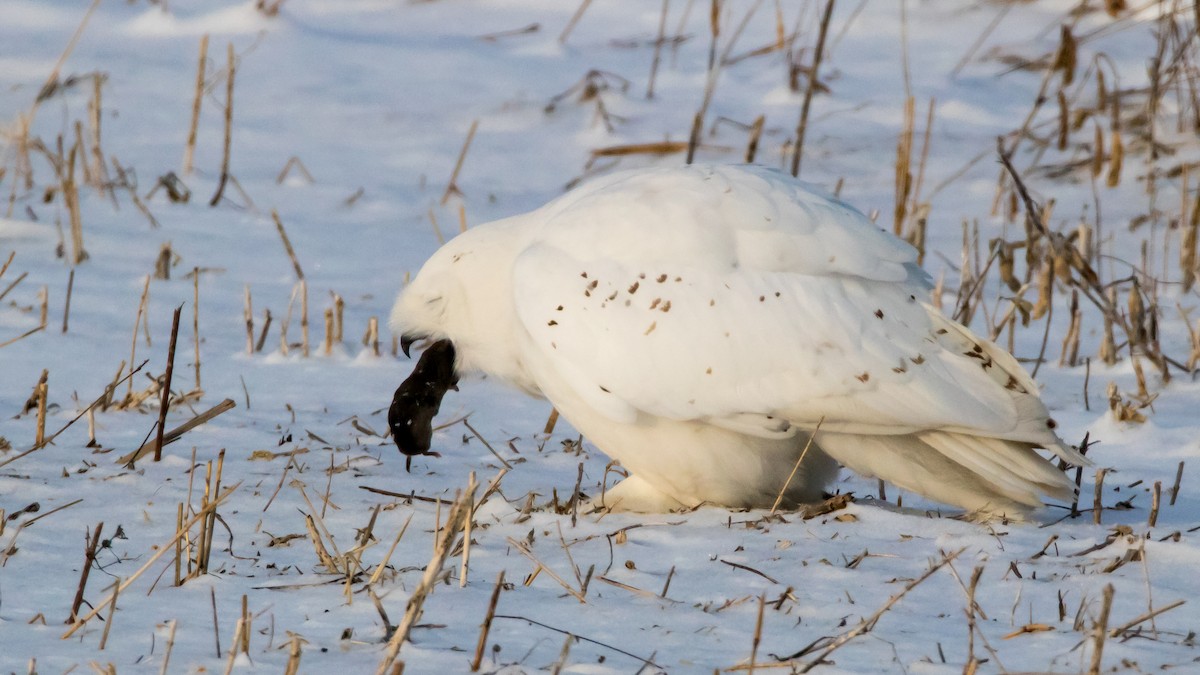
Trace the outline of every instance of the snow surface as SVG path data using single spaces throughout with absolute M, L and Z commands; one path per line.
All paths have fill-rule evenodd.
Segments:
M 57 254 L 68 219 L 47 157 L 32 150 L 34 188 L 17 183 L 18 131 L 90 3 L 8 0 L 0 6 L 0 110 L 5 174 L 0 180 L 0 266 L 15 251 L 0 290 L 27 273 L 0 304 L 0 344 L 39 325 L 40 290 L 49 291 L 49 328 L 0 349 L 0 481 L 0 672 L 159 671 L 173 624 L 170 672 L 224 671 L 243 600 L 252 619 L 248 653 L 233 661 L 234 671 L 282 672 L 293 635 L 302 639 L 301 672 L 373 672 L 384 659 L 387 631 L 366 584 L 408 517 L 413 520 L 373 590 L 395 626 L 432 553 L 434 524 L 448 508 L 366 492 L 362 486 L 451 501 L 473 470 L 485 486 L 501 463 L 463 423 L 445 428 L 434 440 L 442 458 L 417 458 L 410 473 L 383 430 L 387 402 L 412 362 L 365 349 L 359 340 L 372 316 L 384 318 L 398 287 L 438 245 L 430 211 L 447 237 L 458 229 L 460 203 L 469 225 L 535 208 L 581 175 L 593 148 L 684 139 L 703 97 L 709 48 L 708 3 L 671 2 L 666 31 L 689 39 L 663 50 L 653 99 L 645 97 L 661 3 L 593 1 L 563 45 L 559 38 L 579 4 L 541 0 L 484 3 L 290 0 L 271 18 L 247 2 L 101 3 L 63 65 L 60 79 L 103 72 L 103 153 L 135 171 L 143 198 L 167 171 L 181 172 L 200 36 L 211 35 L 207 81 L 189 203 L 170 203 L 161 189 L 145 201 L 161 227 L 154 229 L 121 188 L 115 198 L 81 186 L 82 237 L 90 258 L 76 267 L 68 332 L 60 331 L 70 264 Z M 833 487 L 862 501 L 819 518 L 713 509 L 666 515 L 559 515 L 545 505 L 570 499 L 581 462 L 584 493 L 599 491 L 607 462 L 561 424 L 550 439 L 541 434 L 549 406 L 482 381 L 447 396 L 440 420 L 469 422 L 513 468 L 476 516 L 468 582 L 459 586 L 461 557 L 452 557 L 399 658 L 413 673 L 467 671 L 497 573 L 507 573 L 483 663 L 485 671 L 710 672 L 750 663 L 760 596 L 767 599 L 755 662 L 763 664 L 854 628 L 949 551 L 965 550 L 885 612 L 873 628 L 833 653 L 821 672 L 961 672 L 968 659 L 967 592 L 973 567 L 982 566 L 974 648 L 984 670 L 1078 672 L 1090 665 L 1104 586 L 1114 585 L 1110 627 L 1181 598 L 1189 602 L 1104 645 L 1103 667 L 1130 671 L 1195 668 L 1200 520 L 1198 386 L 1179 374 L 1165 387 L 1150 371 L 1155 401 L 1144 424 L 1117 423 L 1105 409 L 1107 382 L 1136 390 L 1128 358 L 1108 369 L 1095 358 L 1101 323 L 1087 314 L 1082 347 L 1092 367 L 1056 368 L 1068 309 L 1060 292 L 1039 382 L 1067 440 L 1101 439 L 1089 455 L 1111 472 L 1103 484 L 1106 508 L 1102 526 L 1049 507 L 1034 524 L 975 524 L 939 516 L 937 506 L 891 490 L 880 504 L 875 482 L 847 475 Z M 952 304 L 964 219 L 979 221 L 983 242 L 1021 229 L 991 215 L 996 181 L 995 137 L 1019 128 L 1038 92 L 1041 72 L 1015 69 L 1000 57 L 1052 55 L 1062 22 L 1078 21 L 1081 71 L 1100 52 L 1125 89 L 1145 88 L 1158 2 L 1114 21 L 1100 11 L 1071 19 L 1075 2 L 1048 0 L 1029 4 L 933 2 L 902 3 L 844 1 L 834 14 L 822 77 L 831 92 L 814 98 L 802 174 L 890 222 L 905 91 L 903 44 L 919 121 L 931 97 L 937 104 L 923 197 L 931 202 L 929 271 L 945 274 Z M 166 241 L 178 256 L 169 280 L 150 281 L 147 340 L 137 337 L 135 392 L 163 373 L 173 308 L 184 306 L 172 390 L 194 390 L 191 270 L 198 268 L 202 396 L 170 408 L 168 430 L 229 397 L 238 406 L 129 470 L 113 460 L 143 444 L 157 417 L 157 404 L 96 413 L 94 450 L 83 419 L 46 447 L 14 461 L 35 442 L 36 413 L 20 414 L 43 369 L 48 370 L 48 434 L 66 424 L 102 392 L 129 353 L 142 285 Z M 226 450 L 222 485 L 241 485 L 219 510 L 210 573 L 173 588 L 171 551 L 121 593 L 104 651 L 99 650 L 108 610 L 63 640 L 90 529 L 103 520 L 105 545 L 88 582 L 83 611 L 104 601 L 114 578 L 127 579 L 174 534 L 177 505 L 188 500 L 192 447 L 198 463 L 190 504 L 198 509 L 204 464 Z M 1026 175 L 1036 197 L 1056 199 L 1054 226 L 1069 228 L 1103 210 L 1106 281 L 1126 277 L 1147 240 L 1158 268 L 1175 281 L 1178 240 L 1164 217 L 1130 232 L 1125 225 L 1147 209 L 1145 154 L 1130 153 L 1122 187 L 1093 193 L 1089 182 Z M 699 155 L 707 161 L 740 161 L 747 134 L 716 119 L 767 117 L 759 161 L 782 164 L 803 95 L 788 88 L 786 57 L 777 51 L 736 61 L 720 71 Z M 30 136 L 70 148 L 93 88 L 87 78 L 39 103 Z M 382 504 L 360 578 L 326 573 L 306 535 L 305 514 L 315 511 L 343 553 Z M 279 331 L 297 279 L 270 214 L 278 211 L 307 279 L 312 356 L 281 352 Z M 226 44 L 237 51 L 231 169 L 241 188 L 210 209 L 220 168 Z M 1188 334 L 1173 305 L 1196 307 L 1197 295 L 1163 284 L 1163 350 L 1187 360 Z M 730 53 L 733 58 L 774 42 L 776 3 L 761 3 Z M 819 3 L 778 3 L 787 32 L 800 25 L 801 64 L 810 61 Z M 246 355 L 242 308 L 245 287 L 251 288 L 257 332 L 267 307 L 274 317 L 263 353 Z M 325 357 L 319 345 L 332 291 L 345 299 L 345 341 Z M 533 555 L 570 585 L 595 567 L 582 604 L 507 541 L 531 541 Z M 612 130 L 578 92 L 546 106 L 594 70 Z M 1160 132 L 1179 152 L 1159 159 L 1164 170 L 1198 154 L 1189 132 L 1164 125 Z M 1037 357 L 1045 319 L 1016 332 L 1017 356 Z M 718 54 L 754 3 L 726 2 Z M 457 179 L 463 198 L 441 197 L 474 120 L 480 123 Z M 1179 180 L 1163 177 L 1156 207 L 1178 216 Z M 1146 525 L 1153 482 L 1165 487 L 1157 526 Z M 315 178 L 275 179 L 294 155 Z M 955 67 L 998 14 L 1001 22 L 956 74 Z M 1175 505 L 1165 504 L 1180 461 L 1188 461 Z M 683 160 L 630 155 L 618 167 Z M 987 304 L 1000 309 L 1008 289 L 988 288 Z M 1057 123 L 1050 104 L 1036 118 L 1042 131 Z M 1036 162 L 1028 143 L 1015 159 L 1022 171 Z M 301 340 L 297 300 L 287 339 Z M 1092 475 L 1085 471 L 1082 506 L 1091 505 Z M 1117 523 L 1132 529 L 1101 548 Z M 535 24 L 535 31 L 483 39 Z M 1137 557 L 1107 573 L 1131 549 Z

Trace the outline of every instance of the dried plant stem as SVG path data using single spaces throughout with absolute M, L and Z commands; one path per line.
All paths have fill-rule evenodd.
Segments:
M 756 666 L 758 651 L 761 642 L 764 617 L 765 601 L 765 594 L 760 594 L 755 626 L 752 642 L 752 647 L 748 671 L 752 675 Z
M 228 675 L 232 672 L 236 657 L 239 652 L 245 628 L 244 620 L 239 617 L 236 623 L 232 642 L 230 645 L 224 675 Z
M 71 265 L 78 265 L 89 257 L 83 245 L 82 225 L 77 184 L 74 177 L 76 159 L 81 149 L 78 141 L 70 150 L 66 168 L 63 174 L 61 186 L 64 204 L 68 212 L 72 249 Z
M 272 315 L 269 309 L 264 309 L 263 325 L 262 330 L 254 348 L 254 352 L 261 352 L 265 344 L 266 339 L 272 319 Z
M 182 585 L 183 579 L 182 561 L 183 557 L 183 538 L 175 540 L 174 582 L 175 587 Z M 184 505 L 181 501 L 177 506 L 176 527 L 177 534 L 181 530 L 184 522 Z M 190 563 L 189 565 L 189 574 L 190 572 Z
M 559 417 L 559 413 L 556 408 L 552 408 L 543 429 L 543 434 L 549 435 L 553 433 Z
M 1088 671 L 1089 675 L 1100 675 L 1104 643 L 1107 636 L 1107 624 L 1111 608 L 1114 591 L 1113 584 L 1106 584 L 1103 590 L 1102 604 L 1099 617 L 1095 627 L 1094 642 L 1091 663 Z
M 160 671 L 160 675 L 166 675 L 170 659 L 175 643 L 175 637 L 178 624 L 178 620 L 172 620 L 162 664 Z
M 1174 506 L 1179 493 L 1185 464 L 1185 461 L 1180 461 L 1178 465 L 1176 474 L 1171 492 L 1171 496 L 1169 502 L 1169 506 Z
M 78 612 L 83 602 L 83 597 L 90 574 L 94 562 L 104 524 L 101 520 L 93 530 L 91 538 L 85 549 L 85 561 L 80 574 L 80 580 L 72 604 L 69 616 L 65 623 L 72 624 L 77 618 Z
M 800 466 L 813 443 L 815 436 L 818 432 L 824 420 L 823 416 L 818 422 L 796 462 L 791 472 L 779 492 L 768 515 L 774 515 L 781 503 L 784 495 L 787 489 L 794 478 Z M 886 501 L 882 495 L 882 486 L 881 489 L 881 499 Z
M 463 423 L 470 432 L 483 443 L 488 450 L 505 466 L 503 467 L 510 470 L 513 468 L 511 464 L 502 457 L 481 434 L 471 426 L 468 420 L 464 418 Z
M 302 279 L 299 283 L 299 292 L 301 299 L 301 334 L 302 354 L 306 359 L 310 356 L 309 330 L 307 282 Z
M 692 164 L 695 156 L 695 152 L 698 147 L 703 125 L 703 112 L 697 112 L 693 118 L 693 122 L 689 134 L 689 140 L 687 144 L 686 164 Z
M 1162 488 L 1162 481 L 1155 481 L 1152 492 L 1152 500 L 1150 512 L 1148 518 L 1148 523 L 1149 527 L 1155 527 L 1160 507 Z
M 212 613 L 214 633 L 215 653 L 217 658 L 221 658 L 221 648 L 219 636 L 219 619 L 217 611 L 215 595 L 215 587 L 210 587 L 210 604 Z
M 183 530 L 176 533 L 171 539 L 159 546 L 140 568 L 118 585 L 113 594 L 125 589 L 137 579 L 168 551 L 173 549 L 174 542 L 200 520 L 207 517 L 234 492 L 241 486 L 240 482 L 228 488 L 220 495 L 192 517 L 184 526 Z M 71 628 L 62 635 L 60 639 L 66 639 L 70 637 L 81 627 L 97 615 L 108 602 L 106 601 L 99 604 L 89 613 L 75 621 Z
M 957 558 L 967 548 L 962 548 L 950 554 L 944 555 L 940 561 L 930 567 L 917 578 L 910 582 L 899 592 L 892 596 L 875 612 L 854 628 L 842 634 L 820 652 L 817 657 L 800 668 L 798 672 L 805 673 L 820 665 L 833 652 L 860 635 L 871 631 L 881 616 L 885 613 L 910 591 L 922 583 L 937 571 Z
M 471 538 L 473 526 L 473 515 L 475 510 L 474 499 L 474 493 L 469 496 L 468 503 L 468 512 L 465 518 L 463 529 L 463 551 L 460 572 L 459 587 L 464 589 L 467 584 L 470 566 Z M 474 484 L 476 481 L 475 472 L 471 471 L 469 477 L 469 484 Z
M 235 51 L 233 46 L 230 42 L 227 47 L 227 71 L 226 102 L 224 116 L 224 138 L 221 170 L 217 188 L 209 203 L 210 207 L 215 206 L 220 202 L 227 183 L 230 177 L 229 168 L 231 148 L 232 120 L 234 101 L 233 97 L 236 67 Z
M 154 448 L 154 462 L 161 461 L 161 454 L 163 443 L 166 416 L 169 408 L 171 384 L 173 376 L 174 360 L 182 305 L 174 309 L 171 333 L 169 341 L 167 362 L 163 385 L 157 428 L 157 433 Z
M 668 12 L 669 0 L 662 0 L 662 6 L 657 35 L 654 45 L 654 50 L 649 78 L 648 79 L 646 98 L 651 100 L 654 96 L 654 87 L 658 68 L 660 61 L 662 47 L 664 42 L 665 30 L 665 25 Z
M 499 596 L 504 584 L 505 571 L 501 570 L 497 578 L 481 628 L 474 655 L 471 665 L 471 672 L 478 672 L 481 665 L 488 635 L 495 615 Z
M 163 435 L 162 446 L 167 445 L 179 439 L 184 434 L 194 428 L 209 421 L 219 415 L 236 407 L 236 403 L 231 399 L 224 399 L 222 402 L 167 432 Z M 152 442 L 148 442 L 135 451 L 121 457 L 116 460 L 118 464 L 128 464 L 137 460 L 152 452 L 158 440 Z
M 368 322 L 368 328 L 362 344 L 371 348 L 373 355 L 377 357 L 381 355 L 379 341 L 378 318 L 374 316 L 370 316 Z
M 1186 600 L 1181 599 L 1147 612 L 1119 627 L 1111 629 L 1108 634 L 1109 637 L 1115 637 L 1139 624 L 1149 620 L 1155 617 L 1185 604 Z
M 379 578 L 383 575 L 383 571 L 387 569 L 388 561 L 392 559 L 392 554 L 396 552 L 396 546 L 400 545 L 400 540 L 404 537 L 404 533 L 408 531 L 408 524 L 412 522 L 412 514 L 409 514 L 408 518 L 400 528 L 400 532 L 396 535 L 396 539 L 392 541 L 392 544 L 387 553 L 375 568 L 375 571 L 371 573 L 371 579 L 367 583 L 368 586 L 372 586 L 379 582 Z
M 477 119 L 472 122 L 466 138 L 458 156 L 453 170 L 444 193 L 440 201 L 441 205 L 445 205 L 452 195 L 463 195 L 457 184 L 457 180 L 465 160 L 468 151 L 479 124 L 479 120 Z
M 197 132 L 204 90 L 209 34 L 204 34 L 200 41 L 198 63 L 191 118 L 183 159 L 182 174 L 187 175 L 192 173 L 194 152 L 197 138 Z
M 339 346 L 343 341 L 344 311 L 345 303 L 343 299 L 340 295 L 333 293 L 335 318 L 334 329 L 334 339 Z
M 1093 511 L 1093 522 L 1097 525 L 1101 524 L 1103 506 L 1102 499 L 1104 479 L 1108 471 L 1105 467 L 1096 470 L 1095 479 Z
M 294 250 L 280 217 L 277 211 L 273 209 L 271 213 L 272 217 L 285 249 L 293 265 L 298 280 L 303 281 L 305 277 Z
M 6 286 L 4 290 L 0 292 L 0 300 L 7 296 L 7 294 L 29 275 L 26 271 L 16 277 L 16 279 Z
M 565 44 L 568 37 L 593 0 L 582 0 L 580 5 L 570 19 L 558 39 L 560 44 Z
M 754 121 L 751 126 L 744 161 L 748 164 L 754 163 L 763 129 L 765 124 L 765 115 L 759 115 Z
M 25 451 L 9 457 L 0 463 L 0 469 L 37 451 L 49 444 L 62 433 L 94 408 L 111 396 L 111 392 L 126 379 L 130 378 L 144 367 L 147 362 L 143 362 L 122 379 L 108 386 L 104 393 L 53 434 L 46 438 L 41 445 L 36 445 Z
M 299 671 L 299 667 L 302 652 L 301 647 L 301 638 L 297 635 L 293 635 L 290 642 L 289 657 L 284 671 L 284 675 L 296 675 Z
M 22 136 L 27 136 L 27 130 L 32 125 L 37 109 L 44 97 L 41 95 L 51 90 L 57 82 L 59 75 L 64 64 L 78 42 L 94 11 L 100 5 L 100 0 L 93 0 L 51 71 L 42 87 L 29 112 L 24 125 L 26 132 Z
M 69 316 L 73 291 L 73 287 L 75 275 L 75 269 L 71 268 L 69 273 L 62 324 L 62 333 L 66 334 L 68 331 Z
M 48 382 L 42 381 L 37 386 L 36 397 L 37 395 L 37 412 L 35 436 L 35 446 L 41 446 L 45 444 L 45 427 L 48 391 Z M 46 370 L 42 372 L 46 375 Z
M 332 348 L 334 341 L 334 312 L 332 308 L 326 308 L 324 312 L 324 319 L 325 335 L 323 347 L 323 352 L 326 357 L 332 355 Z
M 818 76 L 825 45 L 829 24 L 834 6 L 836 0 L 827 0 L 822 17 L 819 30 L 817 43 L 813 57 L 813 62 L 809 75 L 809 82 L 804 94 L 796 135 L 791 165 L 791 174 L 795 177 L 799 177 L 801 166 L 801 159 L 812 99 L 819 83 Z
M 464 519 L 471 517 L 468 505 L 474 496 L 477 486 L 474 482 L 469 482 L 466 489 L 458 495 L 451 507 L 441 539 L 426 567 L 421 581 L 410 597 L 402 621 L 388 641 L 386 653 L 377 670 L 375 675 L 386 675 L 394 663 L 404 642 L 421 614 L 424 602 L 433 589 L 449 554 L 453 549 L 459 530 L 464 527 Z
M 215 529 L 216 511 L 212 510 L 208 513 L 208 517 L 203 522 L 202 535 L 200 543 L 199 556 L 196 572 L 198 574 L 207 574 L 209 567 L 212 544 Z M 215 473 L 210 481 L 206 481 L 204 501 L 205 505 L 215 495 L 219 494 L 225 453 L 223 448 L 219 453 Z
M 581 603 L 586 604 L 586 599 L 582 592 L 574 588 L 561 577 L 537 558 L 526 544 L 510 537 L 506 539 L 510 545 L 536 565 L 535 574 L 539 570 L 543 570 L 554 580 Z
M 97 648 L 102 651 L 105 649 L 111 628 L 115 621 L 115 613 L 117 609 L 117 603 L 121 587 L 121 580 L 118 576 L 112 585 L 113 591 L 107 603 L 109 610 L 109 614 L 107 619 Z
M 909 95 L 905 102 L 903 119 L 904 123 L 897 145 L 897 155 L 895 167 L 895 186 L 893 222 L 893 234 L 899 237 L 903 235 L 903 228 L 908 212 L 908 204 L 913 185 L 913 177 L 911 169 L 913 137 L 914 137 L 915 99 Z
M 136 359 L 136 351 L 138 332 L 143 316 L 146 311 L 150 277 L 148 274 L 144 279 L 144 284 L 136 315 L 131 345 L 131 357 L 129 363 L 134 363 Z M 133 383 L 131 378 L 129 384 L 127 394 L 127 398 L 132 398 L 133 392 Z
M 193 271 L 194 290 L 193 301 L 193 325 L 194 347 L 194 372 L 195 386 L 198 391 L 202 388 L 201 379 L 201 362 L 199 328 L 199 285 L 200 269 L 196 266 Z

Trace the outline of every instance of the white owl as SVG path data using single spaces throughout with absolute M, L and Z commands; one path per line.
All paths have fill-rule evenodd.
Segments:
M 926 305 L 928 278 L 915 264 L 915 251 L 845 204 L 777 171 L 753 166 L 694 166 L 623 171 L 593 181 L 534 211 L 476 227 L 450 241 L 433 255 L 396 301 L 390 321 L 407 346 L 418 339 L 440 342 L 439 358 L 454 361 L 444 376 L 432 409 L 459 373 L 482 372 L 550 401 L 589 441 L 628 470 L 630 476 L 603 495 L 603 506 L 634 511 L 662 511 L 706 503 L 731 507 L 770 507 L 782 492 L 785 506 L 817 500 L 842 466 L 966 510 L 1020 518 L 1048 497 L 1070 500 L 1074 485 L 1036 447 L 1078 466 L 1088 461 L 1059 438 L 1035 384 L 1011 355 Z M 429 410 L 414 415 L 414 405 L 393 405 L 393 429 L 408 429 Z M 411 455 L 429 449 L 427 432 L 423 448 L 400 448 Z

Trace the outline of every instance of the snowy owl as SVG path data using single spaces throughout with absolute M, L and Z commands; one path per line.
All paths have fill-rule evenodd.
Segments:
M 857 210 L 785 174 L 756 166 L 692 166 L 624 171 L 594 180 L 531 212 L 482 225 L 457 236 L 435 253 L 399 295 L 389 319 L 405 348 L 422 339 L 429 345 L 415 371 L 396 393 L 388 421 L 404 454 L 429 454 L 430 418 L 459 374 L 480 372 L 550 401 L 581 434 L 630 473 L 596 501 L 621 510 L 656 512 L 704 504 L 753 508 L 816 502 L 842 466 L 942 502 L 982 513 L 1021 518 L 1047 497 L 1070 500 L 1074 486 L 1037 448 L 1077 466 L 1088 461 L 1059 438 L 1034 382 L 1011 355 L 926 304 L 930 286 L 911 246 L 881 230 Z

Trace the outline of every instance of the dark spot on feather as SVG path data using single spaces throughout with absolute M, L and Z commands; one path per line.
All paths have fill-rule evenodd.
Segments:
M 623 304 L 627 307 L 631 306 L 631 302 L 630 300 L 626 300 Z
M 585 279 L 588 278 L 588 274 L 585 270 L 584 272 L 582 272 L 580 276 Z
M 893 367 L 892 370 L 894 373 L 901 374 L 907 372 L 907 368 L 902 365 L 898 367 Z
M 706 370 L 706 374 L 709 375 L 713 374 L 712 373 L 712 368 L 710 367 L 709 366 Z
M 671 307 L 671 303 L 668 299 L 660 308 L 660 310 L 665 313 L 669 311 Z
M 760 295 L 759 298 L 759 302 L 764 302 L 765 300 L 765 296 Z
M 611 391 L 605 387 L 603 386 L 599 386 L 599 387 L 603 392 L 607 393 L 611 393 Z
M 593 290 L 597 287 L 598 283 L 598 280 L 592 280 L 588 286 L 588 290 Z
M 919 354 L 916 358 L 911 359 L 912 362 L 917 365 L 924 364 L 925 360 L 924 356 Z
M 557 349 L 557 345 L 556 343 L 552 341 L 550 344 L 553 349 Z
M 618 293 L 617 291 L 614 291 L 611 295 L 607 297 L 607 300 L 611 301 L 615 299 L 617 297 Z
M 589 290 L 585 290 L 584 293 L 585 297 L 589 297 L 591 296 L 591 292 Z
M 556 311 L 563 311 L 564 307 L 562 305 L 558 305 L 556 308 Z
M 1047 419 L 1046 423 L 1047 427 L 1051 429 L 1055 429 L 1057 427 L 1057 423 L 1054 419 L 1050 418 L 1051 419 Z
M 781 293 L 777 291 L 773 294 L 778 298 L 781 297 Z
M 668 275 L 664 274 L 659 275 L 656 280 L 658 283 L 662 283 L 666 281 L 668 277 Z
M 941 335 L 947 334 L 947 329 L 941 328 L 940 328 L 935 331 L 936 334 Z
M 870 376 L 869 372 L 864 371 L 861 375 L 856 375 L 856 379 L 864 383 L 865 383 L 869 380 Z
M 983 352 L 983 349 L 981 345 L 977 344 L 974 344 L 971 350 L 978 354 Z
M 644 273 L 639 273 L 638 277 L 640 278 L 638 279 L 644 279 L 646 278 L 646 274 Z
M 628 288 L 628 293 L 633 294 L 638 290 L 640 283 L 636 281 Z
M 652 322 L 645 331 L 643 335 L 648 335 L 655 330 L 657 324 L 656 322 Z
M 884 318 L 884 314 L 882 310 L 883 309 L 878 309 L 876 310 L 875 310 L 874 314 L 877 318 L 882 319 Z
M 715 306 L 715 299 L 710 299 L 709 307 Z
M 547 325 L 550 326 L 554 326 L 558 325 L 558 322 L 555 320 L 550 320 Z
M 655 310 L 662 301 L 662 298 L 655 298 L 651 303 L 649 307 L 650 310 Z

